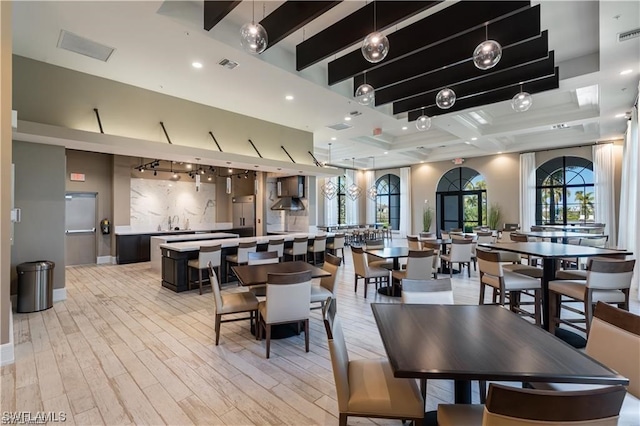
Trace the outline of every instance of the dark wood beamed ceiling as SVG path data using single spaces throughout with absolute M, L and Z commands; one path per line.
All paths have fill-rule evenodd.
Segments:
M 237 6 L 241 3 L 241 0 L 237 1 L 204 0 L 204 30 L 209 31 L 229 13 Z
M 263 19 L 260 23 L 266 30 L 269 38 L 268 49 L 280 41 L 337 5 L 342 1 L 298 1 L 290 0 L 285 2 Z
M 434 105 L 428 106 L 426 108 L 414 110 L 408 113 L 408 121 L 414 121 L 423 114 L 431 117 L 494 103 L 512 99 L 515 94 L 519 93 L 520 89 L 520 84 L 514 84 L 507 87 L 501 87 L 483 92 L 472 94 L 458 98 L 452 108 L 445 110 L 441 109 Z M 555 74 L 538 80 L 523 83 L 522 90 L 531 94 L 559 88 L 559 80 L 558 67 L 555 67 Z
M 390 47 L 389 52 L 385 60 L 378 64 L 372 64 L 365 60 L 359 49 L 328 63 L 329 75 L 328 84 L 332 85 L 368 70 L 385 67 L 394 61 L 405 57 L 418 50 L 424 49 L 443 40 L 469 31 L 474 28 L 482 26 L 482 40 L 484 40 L 484 24 L 520 10 L 530 7 L 530 1 L 461 1 L 438 12 L 397 31 L 388 35 Z M 489 24 L 490 34 L 493 24 Z
M 296 69 L 300 71 L 363 40 L 366 36 L 374 30 L 374 2 L 376 9 L 376 30 L 383 30 L 388 28 L 425 10 L 438 4 L 441 0 L 431 1 L 378 1 L 372 2 L 313 36 L 296 46 Z

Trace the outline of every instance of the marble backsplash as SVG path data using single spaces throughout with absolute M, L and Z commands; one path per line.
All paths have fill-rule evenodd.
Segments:
M 207 183 L 201 183 L 199 191 L 196 192 L 195 182 L 179 182 L 164 180 L 152 180 L 136 178 L 131 178 L 131 203 L 130 224 L 132 229 L 144 231 L 157 231 L 159 225 L 162 231 L 169 229 L 169 218 L 171 218 L 171 228 L 190 229 L 197 230 L 214 228 L 216 224 L 216 192 L 215 184 Z
M 295 211 L 271 210 L 271 208 L 278 200 L 276 178 L 268 178 L 266 184 L 266 195 L 267 200 L 266 219 L 266 228 L 267 232 L 309 232 L 309 221 L 308 202 L 306 198 L 301 200 L 306 210 Z

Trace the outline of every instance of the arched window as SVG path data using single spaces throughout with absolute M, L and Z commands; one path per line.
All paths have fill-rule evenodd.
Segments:
M 475 170 L 467 167 L 459 167 L 450 170 L 444 174 L 438 183 L 437 190 L 437 211 L 438 223 L 441 230 L 449 230 L 453 228 L 461 228 L 466 232 L 470 232 L 475 226 L 487 225 L 487 207 L 486 184 L 483 176 Z
M 566 224 L 583 222 L 594 222 L 594 188 L 593 163 L 589 160 L 577 157 L 557 157 L 538 167 L 536 171 L 536 224 Z
M 392 230 L 399 230 L 400 218 L 400 178 L 392 174 L 385 174 L 376 181 L 377 194 L 376 201 L 376 223 L 382 223 L 389 224 Z

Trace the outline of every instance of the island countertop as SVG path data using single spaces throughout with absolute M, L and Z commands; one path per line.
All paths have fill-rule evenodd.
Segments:
M 188 241 L 176 243 L 170 243 L 160 244 L 160 248 L 166 249 L 179 252 L 197 251 L 202 246 L 210 246 L 220 244 L 223 248 L 232 247 L 236 247 L 242 242 L 257 241 L 257 244 L 266 244 L 272 240 L 284 239 L 286 241 L 292 241 L 297 237 L 306 237 L 310 239 L 314 239 L 316 235 L 321 236 L 333 237 L 334 233 L 320 233 L 316 234 L 302 233 L 291 233 L 293 234 L 281 235 L 275 235 L 237 238 L 227 239 L 217 239 L 198 241 Z

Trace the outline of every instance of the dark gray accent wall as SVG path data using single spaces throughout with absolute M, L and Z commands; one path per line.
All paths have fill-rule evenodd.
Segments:
M 17 293 L 17 275 L 14 267 L 20 263 L 39 260 L 49 260 L 55 262 L 54 277 L 54 288 L 65 288 L 65 180 L 66 160 L 64 147 L 23 142 L 13 140 L 13 162 L 15 166 L 15 207 L 21 209 L 21 222 L 14 225 L 14 241 L 11 258 L 12 294 Z

